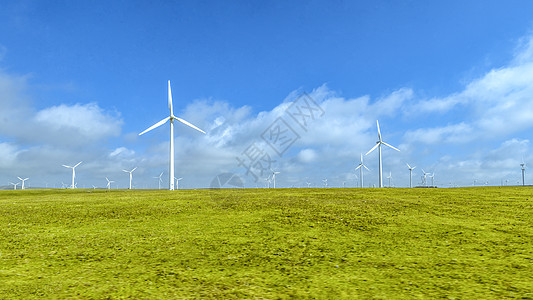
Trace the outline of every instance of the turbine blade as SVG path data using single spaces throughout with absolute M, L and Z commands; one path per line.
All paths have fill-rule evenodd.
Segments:
M 170 118 L 171 117 L 168 117 L 164 119 L 153 125 L 144 131 L 139 134 L 140 135 L 144 134 L 145 133 L 162 125 L 167 122 Z
M 83 162 L 81 161 L 72 168 L 75 168 Z
M 383 144 L 391 148 L 400 152 L 400 150 L 385 142 L 382 142 Z
M 61 165 L 67 168 L 73 168 L 71 166 L 63 165 Z
M 377 123 L 378 137 L 379 141 L 381 141 L 381 134 L 379 125 L 379 121 L 377 119 Z
M 123 169 L 124 172 L 129 173 L 129 171 Z
M 359 165 L 354 169 L 357 170 L 363 166 L 364 165 Z
M 406 165 L 407 165 L 410 170 L 411 168 L 411 167 L 407 162 Z
M 363 165 L 363 167 L 369 171 L 370 171 L 370 169 Z
M 136 166 L 131 172 L 135 171 L 137 168 Z
M 178 121 L 184 124 L 201 132 L 205 134 L 207 134 L 204 131 L 192 124 L 180 118 L 176 117 L 175 117 Z
M 376 149 L 379 145 L 379 143 L 377 143 L 374 147 L 365 154 L 366 155 L 370 154 L 370 153 Z
M 173 116 L 173 111 L 172 98 L 170 82 L 170 80 L 168 80 L 168 103 L 171 116 L 172 114 Z
M 23 179 L 21 177 L 17 177 L 18 179 L 22 181 Z

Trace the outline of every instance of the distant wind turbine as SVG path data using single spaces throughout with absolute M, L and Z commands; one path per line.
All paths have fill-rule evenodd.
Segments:
M 161 189 L 162 178 L 161 178 L 164 172 L 161 172 L 159 176 L 154 177 L 152 178 L 158 179 L 158 189 Z
M 311 182 L 307 181 L 306 180 L 307 187 L 310 188 Z
M 72 167 L 73 166 L 61 165 L 67 168 L 71 168 L 72 170 L 72 182 L 71 189 L 75 189 L 75 168 L 81 164 L 82 162 L 80 161 L 79 163 Z
M 174 116 L 173 112 L 172 97 L 171 93 L 170 80 L 168 82 L 168 104 L 170 112 L 170 116 L 158 122 L 139 134 L 141 135 L 164 124 L 168 121 L 170 121 L 170 148 L 169 153 L 170 151 L 169 168 L 169 190 L 174 190 L 174 129 L 174 119 L 184 124 L 205 134 L 205 132 L 194 125 L 178 117 Z
M 270 185 L 271 181 L 270 176 L 266 178 L 265 179 L 266 183 L 267 181 L 267 188 L 270 188 Z
M 389 172 L 389 176 L 385 177 L 388 179 L 388 184 L 390 188 L 391 186 L 391 184 L 392 174 L 393 173 Z
M 379 176 L 378 181 L 379 179 L 379 187 L 381 188 L 383 187 L 382 176 L 382 163 L 381 146 L 384 145 L 389 147 L 397 151 L 401 151 L 400 150 L 387 143 L 383 141 L 382 140 L 380 130 L 379 123 L 377 120 L 378 137 L 378 141 L 377 141 L 375 146 L 369 151 L 365 154 L 367 155 L 369 154 L 377 148 L 378 148 L 378 154 Z
M 135 171 L 137 167 L 136 167 L 130 171 L 128 171 L 123 169 L 124 172 L 129 173 L 129 189 L 132 189 L 132 173 Z
M 107 186 L 107 188 L 109 191 L 111 184 L 112 183 L 115 181 L 110 181 L 106 176 Z
M 11 183 L 10 181 L 11 186 L 12 184 L 15 191 L 16 190 L 16 186 L 20 184 L 21 183 Z
M 521 165 L 520 163 L 522 174 L 522 183 L 524 187 L 525 184 L 525 167 L 526 165 L 523 159 Z
M 324 184 L 324 187 L 327 187 L 328 185 L 328 179 L 326 178 L 322 180 Z
M 360 169 L 360 179 L 361 189 L 363 186 L 363 168 L 368 169 L 366 170 L 371 171 L 364 165 L 363 160 L 363 154 L 361 153 L 360 163 L 355 169 L 355 170 Z
M 422 179 L 423 177 L 423 185 L 426 186 L 427 186 L 427 178 L 426 180 L 427 176 L 431 173 L 426 172 L 422 169 L 423 174 Z
M 275 171 L 272 169 L 271 168 L 272 174 L 273 188 L 276 188 L 276 175 L 281 173 L 279 171 Z
M 29 179 L 29 178 L 22 179 L 21 177 L 17 177 L 20 181 L 21 179 L 21 189 L 24 190 L 25 185 L 25 181 Z
M 431 185 L 433 188 L 434 184 L 434 174 L 435 176 L 434 171 L 432 174 L 427 177 L 430 177 L 431 179 Z
M 412 167 L 407 163 L 406 163 L 410 172 L 410 188 L 412 188 L 412 172 L 416 167 L 417 166 Z
M 180 189 L 179 188 L 179 181 L 183 179 L 184 178 L 179 177 L 181 178 L 175 178 L 176 182 L 176 190 Z

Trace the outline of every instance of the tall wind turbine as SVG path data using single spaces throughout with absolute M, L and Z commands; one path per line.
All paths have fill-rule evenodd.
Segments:
M 130 171 L 124 170 L 123 171 L 127 173 L 129 173 L 129 189 L 132 189 L 132 174 L 136 169 L 138 167 L 136 167 Z
M 110 181 L 106 176 L 107 186 L 108 191 L 110 188 L 111 183 L 115 182 L 114 181 Z
M 375 146 L 369 151 L 365 154 L 367 155 L 369 154 L 377 148 L 378 148 L 378 153 L 379 153 L 378 157 L 379 171 L 379 179 L 378 177 L 379 183 L 379 187 L 381 188 L 383 187 L 382 176 L 382 164 L 381 145 L 385 145 L 395 150 L 400 151 L 400 150 L 387 143 L 383 141 L 382 140 L 380 130 L 379 123 L 377 120 L 378 140 Z
M 21 177 L 18 177 L 19 180 L 21 180 L 21 189 L 24 190 L 25 185 L 25 181 L 29 179 L 29 178 L 22 179 Z
M 524 161 L 522 159 L 522 163 L 520 164 L 522 173 L 522 181 L 524 187 L 525 184 L 525 165 L 526 165 Z
M 328 179 L 326 178 L 322 180 L 324 184 L 324 187 L 327 187 L 328 185 Z
M 79 163 L 72 167 L 73 166 L 61 165 L 67 168 L 71 168 L 72 170 L 72 182 L 71 189 L 75 189 L 75 168 L 81 164 L 82 162 L 80 161 Z
M 194 125 L 178 117 L 174 116 L 173 112 L 172 97 L 171 93 L 170 80 L 168 82 L 168 104 L 170 112 L 170 116 L 158 122 L 139 134 L 141 135 L 164 124 L 168 121 L 170 121 L 170 148 L 169 153 L 170 151 L 169 168 L 169 190 L 174 190 L 174 123 L 174 119 L 184 124 L 205 134 L 205 132 Z
M 355 169 L 355 170 L 360 169 L 360 179 L 361 189 L 363 186 L 363 168 L 368 169 L 366 170 L 371 171 L 364 165 L 363 160 L 363 155 L 361 152 L 361 158 L 360 163 Z
M 21 183 L 11 183 L 10 181 L 11 186 L 12 184 L 15 191 L 16 190 L 16 186 L 20 184 Z
M 279 171 L 275 171 L 272 169 L 271 168 L 272 174 L 273 188 L 276 188 L 276 175 L 281 173 Z
M 159 176 L 155 177 L 152 178 L 158 179 L 158 189 L 161 189 L 162 178 L 161 178 L 164 172 L 161 172 Z
M 178 178 L 175 178 L 176 182 L 176 190 L 180 189 L 179 188 L 179 181 L 183 179 L 182 177 Z
M 410 172 L 410 188 L 412 188 L 412 172 L 416 167 L 417 166 L 412 167 L 407 163 L 406 163 Z
M 431 179 L 431 187 L 435 186 L 434 185 L 434 174 L 435 176 L 434 171 L 432 174 L 427 177 L 430 177 Z

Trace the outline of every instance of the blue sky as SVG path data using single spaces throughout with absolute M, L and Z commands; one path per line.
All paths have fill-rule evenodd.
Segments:
M 136 167 L 133 184 L 138 188 L 158 186 L 155 177 L 164 171 L 164 184 L 168 185 L 168 125 L 139 137 L 138 133 L 166 116 L 166 80 L 172 81 L 175 113 L 209 132 L 205 136 L 183 126 L 176 126 L 176 175 L 184 178 L 181 187 L 207 187 L 218 173 L 233 172 L 242 177 L 246 186 L 265 186 L 264 173 L 257 182 L 236 160 L 253 144 L 275 159 L 272 167 L 282 173 L 277 176 L 277 187 L 303 186 L 307 180 L 317 187 L 326 177 L 330 186 L 354 186 L 358 180 L 354 171 L 360 156 L 374 146 L 377 137 L 375 121 L 379 118 L 384 140 L 403 151 L 383 150 L 384 174 L 392 173 L 394 186 L 408 186 L 409 173 L 405 164 L 417 165 L 412 180 L 419 185 L 421 170 L 435 173 L 435 183 L 441 186 L 483 184 L 515 184 L 520 178 L 520 162 L 531 162 L 530 145 L 533 118 L 533 32 L 532 1 L 269 1 L 3 1 L 0 19 L 0 187 L 17 180 L 16 176 L 30 177 L 29 186 L 59 186 L 70 181 L 69 170 L 60 166 L 84 161 L 77 170 L 79 186 L 106 186 L 105 176 L 115 180 L 117 187 L 127 187 L 129 176 L 121 170 Z M 279 118 L 286 120 L 299 137 L 281 156 L 266 144 L 261 134 Z M 305 91 L 325 112 L 303 128 L 291 122 L 287 108 Z M 371 171 L 365 175 L 365 186 L 377 183 L 377 156 L 374 152 L 364 158 Z

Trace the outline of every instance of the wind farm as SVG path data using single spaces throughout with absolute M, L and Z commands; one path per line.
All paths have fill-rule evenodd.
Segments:
M 533 299 L 532 178 L 528 170 L 533 158 L 533 2 L 521 0 L 516 3 L 469 1 L 438 2 L 400 1 L 226 1 L 68 1 L 59 5 L 36 1 L 2 1 L 0 13 L 0 299 Z

